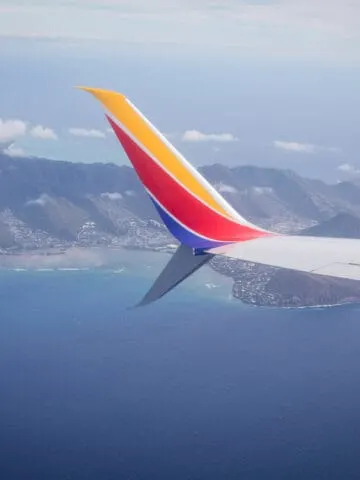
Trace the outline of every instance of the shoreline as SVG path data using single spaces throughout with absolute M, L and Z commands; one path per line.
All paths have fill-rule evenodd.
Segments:
M 124 273 L 154 280 L 166 264 L 172 252 L 165 249 L 147 249 L 116 247 L 103 247 L 74 247 L 56 252 L 47 250 L 37 251 L 20 252 L 13 254 L 0 255 L 0 271 L 12 271 L 13 273 L 26 272 L 40 273 L 83 272 L 99 270 L 117 275 Z M 277 304 L 256 303 L 236 295 L 236 279 L 221 270 L 210 265 L 206 265 L 188 279 L 184 287 L 191 290 L 201 289 L 200 295 L 210 296 L 222 299 L 228 303 L 232 300 L 234 305 L 254 308 L 285 309 L 299 310 L 304 309 L 319 309 L 350 306 L 348 305 L 358 306 L 360 302 L 344 297 L 344 302 L 338 299 L 333 303 L 317 303 L 305 305 L 281 305 L 281 301 Z
M 333 304 L 321 305 L 295 306 L 282 306 L 258 305 L 246 302 L 232 295 L 231 291 L 226 294 L 225 290 L 228 286 L 224 284 L 220 285 L 212 284 L 208 282 L 197 281 L 193 282 L 189 279 L 193 284 L 183 286 L 186 295 L 195 294 L 196 298 L 201 298 L 218 302 L 219 301 L 229 306 L 237 308 L 252 310 L 259 309 L 272 311 L 277 310 L 292 310 L 296 311 L 307 310 L 317 310 L 349 308 L 360 309 L 360 302 L 345 302 Z M 64 268 L 31 268 L 27 269 L 23 268 L 4 268 L 0 267 L 0 273 L 13 274 L 41 274 L 45 276 L 45 274 L 93 274 L 96 272 L 104 274 L 109 274 L 119 278 L 122 274 L 136 278 L 146 279 L 151 275 L 145 275 L 138 272 L 127 269 L 116 269 L 108 267 L 104 267 Z M 214 295 L 214 291 L 221 293 Z
M 83 247 L 68 250 L 60 255 L 46 255 L 33 252 L 26 252 L 20 255 L 6 255 L 6 263 L 4 257 L 0 256 L 0 273 L 19 274 L 65 274 L 69 273 L 78 274 L 94 273 L 96 272 L 113 275 L 114 277 L 129 276 L 146 279 L 153 282 L 166 264 L 171 254 L 170 252 L 164 252 L 134 249 L 114 248 Z M 206 265 L 184 283 L 185 290 L 193 291 L 198 295 L 227 302 L 237 300 L 232 294 L 233 280 L 215 271 Z M 244 304 L 240 301 L 233 304 L 239 306 Z

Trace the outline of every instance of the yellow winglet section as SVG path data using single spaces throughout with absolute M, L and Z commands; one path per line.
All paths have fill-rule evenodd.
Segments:
M 122 101 L 126 101 L 126 96 L 117 92 L 98 88 L 87 87 L 83 86 L 77 86 L 77 88 L 92 94 L 112 113 L 115 114 L 112 110 L 111 104 L 113 105 L 115 98 Z
M 229 211 L 218 194 L 208 183 L 176 150 L 136 108 L 124 95 L 116 92 L 97 88 L 79 86 L 78 88 L 90 93 L 100 101 L 100 102 L 132 137 L 141 148 L 145 148 L 158 163 L 183 186 L 195 196 L 214 210 L 233 221 L 234 217 Z

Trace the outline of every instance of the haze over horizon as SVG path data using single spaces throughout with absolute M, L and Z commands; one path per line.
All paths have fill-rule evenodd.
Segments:
M 200 0 L 196 2 L 132 1 L 57 2 L 51 9 L 46 1 L 37 1 L 29 7 L 25 1 L 0 0 L 0 34 L 2 74 L 0 78 L 0 140 L 4 151 L 13 156 L 32 155 L 72 161 L 128 163 L 109 128 L 101 110 L 87 95 L 72 87 L 82 84 L 114 89 L 126 94 L 196 166 L 220 162 L 229 165 L 258 165 L 292 169 L 305 176 L 316 177 L 332 182 L 360 177 L 360 162 L 357 145 L 357 126 L 360 120 L 359 96 L 360 74 L 360 3 L 336 0 L 328 2 L 262 1 L 245 2 Z

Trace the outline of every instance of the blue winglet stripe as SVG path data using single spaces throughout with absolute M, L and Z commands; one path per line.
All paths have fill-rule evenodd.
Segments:
M 189 246 L 195 249 L 208 249 L 224 245 L 224 243 L 215 241 L 201 237 L 195 234 L 184 227 L 180 224 L 165 211 L 150 195 L 150 197 L 161 218 L 168 229 L 174 237 L 178 239 L 181 243 Z

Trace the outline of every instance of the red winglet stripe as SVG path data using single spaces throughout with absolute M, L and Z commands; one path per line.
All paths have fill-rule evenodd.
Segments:
M 152 160 L 150 156 L 141 149 L 111 118 L 107 118 L 144 185 L 151 193 L 167 210 L 173 217 L 192 230 L 200 235 L 222 242 L 232 242 L 248 240 L 268 235 L 267 233 L 245 226 L 239 224 L 230 220 L 219 214 L 205 205 L 187 191 Z

